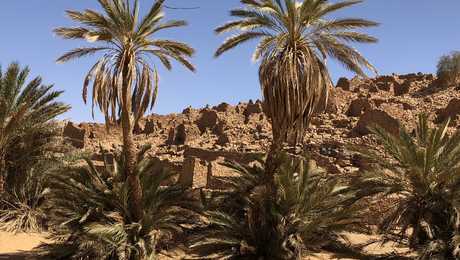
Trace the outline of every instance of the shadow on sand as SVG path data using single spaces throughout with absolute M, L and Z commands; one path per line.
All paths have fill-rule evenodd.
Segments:
M 6 253 L 0 254 L 0 260 L 33 260 L 38 259 L 31 254 L 32 253 L 24 252 L 19 252 L 17 253 Z

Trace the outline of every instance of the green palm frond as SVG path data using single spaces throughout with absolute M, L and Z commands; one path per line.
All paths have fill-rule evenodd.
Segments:
M 291 159 L 287 156 L 282 156 L 283 163 L 276 174 L 277 198 L 273 197 L 264 184 L 265 172 L 264 168 L 260 166 L 247 167 L 236 164 L 228 164 L 240 175 L 229 179 L 230 187 L 228 193 L 221 195 L 218 204 L 225 201 L 225 205 L 208 209 L 206 215 L 209 222 L 209 227 L 196 241 L 192 247 L 207 259 L 300 259 L 304 256 L 323 250 L 328 250 L 341 249 L 341 253 L 347 252 L 348 256 L 361 255 L 358 248 L 348 247 L 341 242 L 342 232 L 368 232 L 362 224 L 359 214 L 361 207 L 358 202 L 362 198 L 358 190 L 346 183 L 342 183 L 336 179 L 329 176 L 312 162 L 301 158 Z
M 50 206 L 49 213 L 52 225 L 57 228 L 52 230 L 50 237 L 58 243 L 47 245 L 43 245 L 39 251 L 45 257 L 55 257 L 52 259 L 78 259 L 82 258 L 99 259 L 154 259 L 159 250 L 159 246 L 184 230 L 184 224 L 190 224 L 196 222 L 196 205 L 193 201 L 186 199 L 187 193 L 183 188 L 177 185 L 163 186 L 164 182 L 170 179 L 173 174 L 164 171 L 154 172 L 155 164 L 153 159 L 143 158 L 147 148 L 141 150 L 136 170 L 142 184 L 144 218 L 139 222 L 135 222 L 128 205 L 130 191 L 125 181 L 125 163 L 121 156 L 117 156 L 114 165 L 105 164 L 102 168 L 96 167 L 90 160 L 86 160 L 86 166 L 68 166 L 57 171 L 50 179 L 51 194 L 48 202 Z
M 0 175 L 2 179 L 0 182 L 1 185 L 4 177 L 7 181 L 5 189 L 15 188 L 16 180 L 22 178 L 21 174 L 24 174 L 32 168 L 34 163 L 38 161 L 40 157 L 45 157 L 56 143 L 51 141 L 59 135 L 59 131 L 52 122 L 58 116 L 68 111 L 70 107 L 60 102 L 56 101 L 62 93 L 61 91 L 53 91 L 53 85 L 43 85 L 41 77 L 37 77 L 27 82 L 30 71 L 28 67 L 22 69 L 18 63 L 12 63 L 7 67 L 6 71 L 0 71 Z M 1 194 L 3 188 L 0 189 Z
M 376 170 L 363 174 L 360 180 L 360 185 L 383 194 L 392 201 L 382 219 L 381 230 L 391 239 L 406 240 L 411 248 L 416 249 L 430 247 L 433 243 L 441 241 L 446 245 L 444 253 L 446 257 L 451 257 L 453 244 L 449 242 L 456 233 L 452 220 L 456 215 L 455 210 L 458 206 L 457 202 L 459 197 L 457 191 L 460 187 L 460 135 L 458 131 L 451 135 L 448 134 L 449 120 L 437 128 L 429 128 L 428 116 L 421 114 L 419 118 L 414 137 L 403 128 L 398 136 L 394 136 L 376 125 L 372 130 L 377 139 L 382 143 L 386 153 L 391 158 L 386 163 L 378 153 L 371 151 L 360 151 L 369 161 L 375 163 Z M 414 231 L 408 234 L 408 230 Z
M 215 29 L 215 33 L 237 32 L 225 40 L 214 55 L 218 56 L 246 42 L 254 40 L 260 41 L 253 54 L 254 61 L 261 61 L 259 76 L 265 103 L 267 107 L 266 113 L 272 119 L 274 140 L 278 143 L 288 141 L 295 144 L 302 141 L 304 132 L 322 97 L 327 97 L 332 84 L 326 65 L 327 57 L 331 57 L 337 60 L 352 72 L 365 77 L 365 70 L 377 71 L 358 51 L 346 44 L 355 42 L 362 43 L 377 43 L 377 38 L 353 30 L 377 26 L 377 23 L 363 19 L 357 18 L 329 19 L 331 13 L 357 4 L 363 1 L 341 1 L 334 3 L 323 0 L 302 1 L 288 0 L 284 1 L 274 0 L 241 0 L 243 8 L 233 9 L 230 14 L 237 19 L 227 23 Z

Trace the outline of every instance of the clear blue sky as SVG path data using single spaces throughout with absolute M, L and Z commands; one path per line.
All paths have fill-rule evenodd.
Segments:
M 158 103 L 153 112 L 161 114 L 182 111 L 186 106 L 201 107 L 209 104 L 213 105 L 224 101 L 230 103 L 259 98 L 260 94 L 257 73 L 258 65 L 251 62 L 251 54 L 255 44 L 248 44 L 217 59 L 213 59 L 213 53 L 224 37 L 214 35 L 212 29 L 231 19 L 228 15 L 228 10 L 239 5 L 239 0 L 167 0 L 169 6 L 200 6 L 199 10 L 166 10 L 169 18 L 182 18 L 188 20 L 189 27 L 170 31 L 163 36 L 186 41 L 198 50 L 193 60 L 198 69 L 196 74 L 191 73 L 178 66 L 171 72 L 162 71 Z M 337 13 L 337 17 L 363 17 L 380 22 L 382 26 L 368 31 L 380 39 L 378 44 L 366 46 L 356 46 L 379 70 L 380 74 L 419 72 L 435 72 L 437 59 L 440 55 L 460 48 L 460 0 L 367 0 L 364 4 Z M 93 59 L 85 59 L 65 64 L 57 64 L 53 61 L 65 51 L 84 44 L 78 42 L 61 40 L 52 34 L 52 29 L 58 26 L 73 25 L 63 14 L 66 9 L 98 8 L 95 0 L 15 0 L 3 1 L 0 10 L 1 35 L 0 40 L 0 63 L 4 66 L 14 60 L 31 67 L 33 75 L 42 75 L 47 83 L 54 83 L 58 89 L 66 90 L 62 100 L 72 105 L 73 109 L 62 118 L 78 121 L 91 121 L 90 106 L 84 106 L 80 93 L 83 78 Z M 341 76 L 353 76 L 334 63 L 330 63 L 330 70 L 335 80 Z M 142 7 L 146 8 L 150 6 L 152 0 L 141 0 Z M 102 119 L 98 115 L 96 120 Z

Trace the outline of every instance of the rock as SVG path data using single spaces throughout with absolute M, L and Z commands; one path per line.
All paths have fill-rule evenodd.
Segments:
M 399 77 L 395 75 L 383 75 L 378 77 L 374 80 L 377 82 L 395 83 L 399 83 Z
M 398 135 L 400 126 L 398 121 L 389 115 L 385 111 L 374 109 L 376 110 L 370 110 L 365 112 L 360 118 L 356 126 L 353 131 L 359 135 L 366 135 L 371 133 L 368 128 L 377 125 L 383 128 L 390 133 L 394 135 Z
M 182 112 L 182 114 L 188 115 L 192 113 L 193 109 L 190 105 L 189 107 L 185 108 Z
M 191 139 L 200 135 L 200 130 L 194 125 L 189 125 L 181 124 L 176 127 L 171 128 L 168 134 L 168 138 L 166 144 L 171 145 L 184 145 L 188 143 Z
M 248 103 L 243 113 L 243 115 L 247 118 L 248 118 L 253 114 L 258 114 L 263 112 L 263 109 L 262 104 L 258 99 L 255 104 L 251 101 Z
M 76 148 L 80 149 L 84 148 L 85 143 L 86 129 L 75 126 L 72 122 L 68 122 L 64 128 L 63 133 L 64 138 L 70 142 L 70 144 Z
M 401 103 L 402 105 L 404 110 L 414 110 L 415 108 L 414 106 L 408 103 L 403 102 Z
M 334 157 L 334 158 L 338 157 L 340 151 L 338 146 L 333 144 L 322 144 L 319 150 L 319 153 L 324 156 L 329 157 Z
M 371 83 L 368 87 L 369 92 L 373 93 L 377 93 L 379 90 L 379 89 L 375 83 Z
M 176 133 L 174 142 L 175 142 L 176 145 L 184 145 L 186 142 L 188 138 L 188 133 L 187 135 L 186 129 L 184 124 L 180 124 L 176 129 Z
M 426 74 L 425 76 L 425 80 L 431 81 L 435 80 L 435 76 L 432 74 Z
M 228 134 L 226 133 L 223 134 L 218 137 L 217 144 L 223 146 L 227 145 L 227 144 L 231 143 L 231 140 Z
M 216 111 L 208 109 L 205 109 L 200 112 L 200 118 L 195 122 L 202 133 L 206 131 L 206 129 L 211 129 L 211 130 L 217 125 L 218 121 L 218 115 Z
M 224 102 L 222 103 L 217 106 L 213 107 L 213 109 L 219 112 L 228 112 L 230 110 L 231 106 L 227 103 Z
M 393 86 L 393 83 L 389 82 L 378 82 L 377 81 L 376 86 L 379 90 L 386 91 L 390 91 Z
M 351 160 L 352 166 L 358 167 L 361 171 L 373 170 L 371 164 L 368 159 L 364 158 L 362 155 L 358 154 L 353 154 Z
M 394 86 L 394 92 L 395 96 L 401 96 L 405 94 L 408 94 L 411 88 L 413 88 L 413 83 L 407 80 L 402 84 L 398 84 Z
M 372 100 L 376 107 L 379 107 L 383 104 L 387 102 L 387 100 L 383 99 L 377 99 L 379 98 L 375 99 Z
M 343 77 L 339 79 L 336 86 L 338 88 L 340 88 L 347 91 L 350 91 L 351 87 L 351 85 L 350 81 L 346 78 Z
M 348 119 L 335 119 L 337 120 L 333 120 L 332 123 L 333 123 L 335 127 L 340 128 L 349 128 L 350 124 L 350 120 Z
M 451 119 L 452 123 L 458 119 L 458 115 L 460 114 L 460 99 L 456 98 L 452 98 L 449 102 L 446 108 L 437 111 L 437 116 L 435 122 L 436 123 L 441 123 L 448 119 L 449 118 Z
M 157 128 L 154 120 L 150 119 L 148 119 L 145 123 L 144 129 L 143 132 L 144 134 L 149 135 L 155 133 L 155 132 Z
M 364 98 L 360 98 L 352 101 L 346 113 L 347 116 L 354 117 L 358 117 L 364 112 L 372 109 L 372 107 L 368 99 Z
M 202 188 L 206 188 L 208 180 L 208 168 L 205 161 L 203 161 L 195 157 L 186 157 L 184 160 L 182 170 L 179 179 L 179 183 L 182 187 L 195 189 Z
M 336 94 L 336 90 L 332 87 L 329 91 L 328 99 L 326 101 L 326 96 L 324 95 L 322 96 L 317 105 L 314 112 L 316 114 L 320 114 L 324 113 L 329 114 L 336 114 L 338 111 L 337 101 Z

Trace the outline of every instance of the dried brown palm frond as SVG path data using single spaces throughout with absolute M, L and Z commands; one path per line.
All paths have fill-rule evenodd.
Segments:
M 216 28 L 216 33 L 224 33 L 230 31 L 238 31 L 237 34 L 227 39 L 216 52 L 216 57 L 241 44 L 251 40 L 260 40 L 253 55 L 255 61 L 261 60 L 259 76 L 267 114 L 272 121 L 275 144 L 287 141 L 293 144 L 300 142 L 312 116 L 321 99 L 327 101 L 328 94 L 332 84 L 326 64 L 327 57 L 331 57 L 337 60 L 347 68 L 361 76 L 365 76 L 364 68 L 376 72 L 375 68 L 356 50 L 346 43 L 375 43 L 378 39 L 353 29 L 377 26 L 375 22 L 357 18 L 329 19 L 330 13 L 363 2 L 358 0 L 349 0 L 332 3 L 326 0 L 297 1 L 293 0 L 240 0 L 244 7 L 230 11 L 232 16 L 238 19 Z

